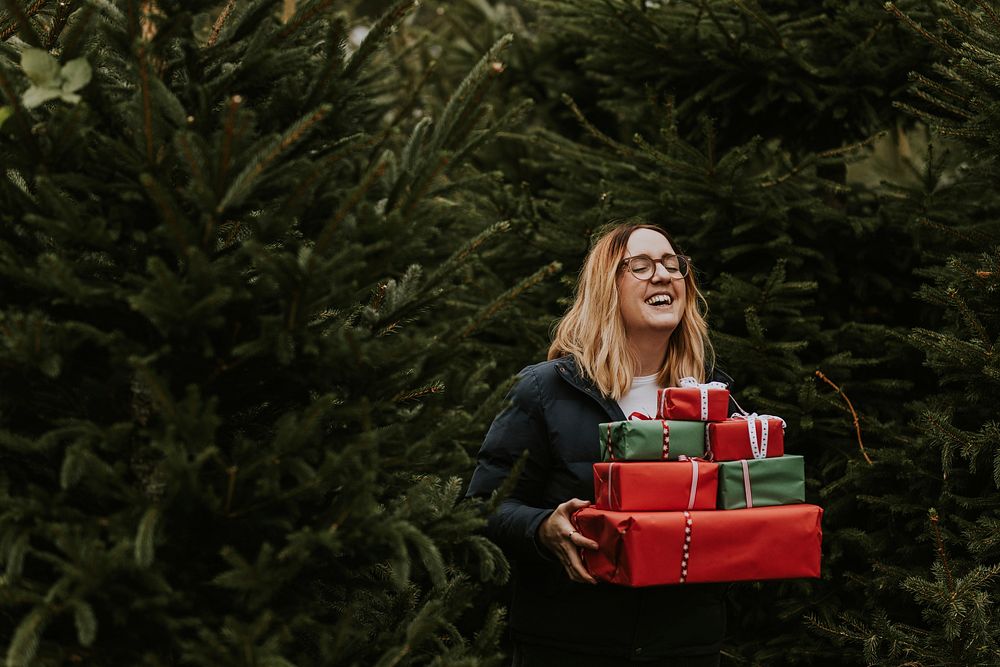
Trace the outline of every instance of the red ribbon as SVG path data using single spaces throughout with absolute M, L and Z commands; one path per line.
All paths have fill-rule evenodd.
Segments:
M 661 420 L 663 431 L 663 445 L 662 456 L 663 460 L 667 460 L 669 453 L 669 425 L 667 420 Z M 612 422 L 608 422 L 607 444 L 610 460 L 616 461 L 612 444 Z M 636 411 L 629 414 L 629 420 L 655 420 L 644 413 Z

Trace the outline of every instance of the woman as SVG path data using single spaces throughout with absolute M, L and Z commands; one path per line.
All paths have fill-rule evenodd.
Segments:
M 701 307 L 704 303 L 688 262 L 664 230 L 635 219 L 617 225 L 596 241 L 582 269 L 574 303 L 559 325 L 546 362 L 524 368 L 509 397 L 509 405 L 494 421 L 481 448 L 468 495 L 486 497 L 503 483 L 526 449 L 527 458 L 512 491 L 488 521 L 487 535 L 504 549 L 515 566 L 510 620 L 515 666 L 562 665 L 605 667 L 634 664 L 692 667 L 717 666 L 725 626 L 724 585 L 682 585 L 633 589 L 596 582 L 581 564 L 578 549 L 597 549 L 597 544 L 574 531 L 569 517 L 593 499 L 592 464 L 599 459 L 598 423 L 620 420 L 635 411 L 654 416 L 657 388 L 674 385 L 685 375 L 704 381 L 711 351 Z

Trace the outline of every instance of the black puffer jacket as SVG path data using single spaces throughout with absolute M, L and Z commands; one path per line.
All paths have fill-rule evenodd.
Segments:
M 481 448 L 467 495 L 485 497 L 502 484 L 525 449 L 530 455 L 514 490 L 489 519 L 487 533 L 508 555 L 514 566 L 513 598 L 509 617 L 514 641 L 567 648 L 575 652 L 640 659 L 676 655 L 695 655 L 719 652 L 725 629 L 724 585 L 678 585 L 634 589 L 606 584 L 590 585 L 571 582 L 556 559 L 534 539 L 539 526 L 559 504 L 573 497 L 594 500 L 592 466 L 599 458 L 598 423 L 626 419 L 617 403 L 602 396 L 593 384 L 581 377 L 571 356 L 526 367 L 508 397 L 509 405 L 495 419 Z M 718 372 L 713 380 L 731 381 Z

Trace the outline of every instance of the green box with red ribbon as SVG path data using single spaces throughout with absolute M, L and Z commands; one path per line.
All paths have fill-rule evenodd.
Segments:
M 706 430 L 705 422 L 695 421 L 650 419 L 639 419 L 606 423 L 599 424 L 601 456 L 603 461 L 653 461 L 676 460 L 681 456 L 692 458 L 705 456 Z
M 804 503 L 805 495 L 804 458 L 797 455 L 785 455 L 780 457 L 718 462 L 719 509 L 728 510 Z

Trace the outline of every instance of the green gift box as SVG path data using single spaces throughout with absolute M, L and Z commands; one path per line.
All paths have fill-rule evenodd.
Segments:
M 780 457 L 719 462 L 719 509 L 740 509 L 755 507 L 797 504 L 804 503 L 805 490 L 804 461 L 803 456 L 793 455 L 786 455 Z
M 694 421 L 650 419 L 612 422 L 599 425 L 602 461 L 628 460 L 637 461 L 676 460 L 682 455 L 692 458 L 705 456 L 705 422 Z

